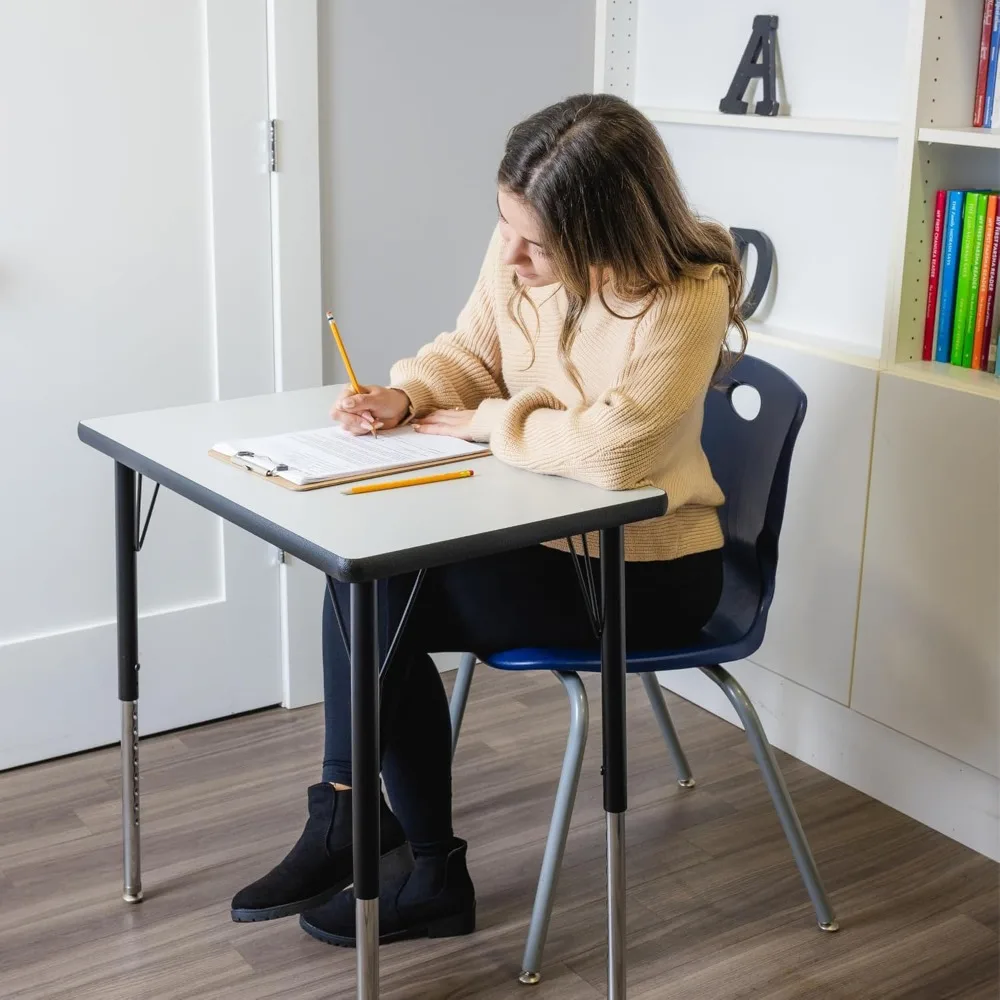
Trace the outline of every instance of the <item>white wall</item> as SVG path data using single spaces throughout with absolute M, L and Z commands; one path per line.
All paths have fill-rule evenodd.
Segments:
M 449 0 L 367 0 L 363 3 L 320 4 L 320 87 L 324 293 L 349 346 L 352 361 L 360 381 L 386 380 L 391 363 L 452 325 L 471 288 L 496 217 L 494 179 L 508 129 L 524 116 L 571 93 L 593 89 L 594 3 L 590 0 L 512 0 L 466 3 Z M 342 379 L 331 343 L 326 345 L 326 381 Z

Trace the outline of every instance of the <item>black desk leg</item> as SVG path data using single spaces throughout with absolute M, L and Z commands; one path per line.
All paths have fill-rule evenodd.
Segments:
M 378 917 L 380 833 L 379 826 L 379 736 L 376 589 L 376 583 L 351 584 L 351 633 L 352 771 L 354 886 L 356 900 L 357 1000 L 377 1000 L 379 992 L 379 921 Z
M 625 922 L 626 910 L 624 825 L 627 802 L 626 722 L 625 715 L 625 598 L 624 575 L 624 530 L 620 527 L 601 531 L 601 592 L 603 619 L 601 659 L 602 671 L 603 771 L 607 839 L 608 970 L 608 1000 L 626 1000 Z
M 118 659 L 118 691 L 121 717 L 123 868 L 123 900 L 137 904 L 142 898 L 140 852 L 139 775 L 138 744 L 138 626 L 136 560 L 136 511 L 135 472 L 119 463 L 115 464 L 116 564 Z

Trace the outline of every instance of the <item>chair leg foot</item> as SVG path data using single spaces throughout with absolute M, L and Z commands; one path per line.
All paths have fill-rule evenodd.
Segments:
M 730 673 L 719 665 L 701 667 L 703 672 L 722 689 L 742 721 L 746 734 L 776 810 L 780 822 L 811 901 L 821 930 L 832 932 L 838 929 L 836 917 L 828 898 L 804 832 L 775 758 L 774 753 L 751 701 L 742 687 Z
M 835 919 L 818 923 L 818 926 L 821 931 L 829 933 L 833 933 L 839 931 L 840 927 L 839 922 Z
M 544 852 L 522 963 L 523 971 L 518 980 L 527 985 L 537 984 L 541 977 L 542 954 L 552 912 L 556 887 L 562 863 L 581 772 L 589 725 L 589 706 L 585 688 L 578 674 L 574 672 L 553 671 L 563 685 L 570 702 L 570 723 L 568 739 Z
M 695 782 L 691 769 L 672 722 L 658 679 L 654 673 L 642 673 L 641 678 L 646 694 L 678 776 L 678 783 L 682 788 L 691 789 L 695 788 Z

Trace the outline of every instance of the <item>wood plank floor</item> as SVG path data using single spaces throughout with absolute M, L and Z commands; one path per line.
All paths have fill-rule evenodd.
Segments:
M 629 947 L 629 998 L 888 1000 L 994 1000 L 998 995 L 998 866 L 783 754 L 780 762 L 842 923 L 838 935 L 819 930 L 741 731 L 670 695 L 669 703 L 699 783 L 693 793 L 678 789 L 639 683 L 630 678 Z M 315 708 L 290 713 L 274 710 L 150 739 L 141 747 L 145 903 L 128 907 L 119 899 L 120 847 L 117 750 L 106 750 L 0 774 L 0 997 L 118 1000 L 205 998 L 353 998 L 355 953 L 322 945 L 303 934 L 294 918 L 265 924 L 233 925 L 227 912 L 230 896 L 278 859 L 302 829 L 305 785 L 316 779 L 322 716 Z M 456 832 L 470 840 L 470 867 L 477 886 L 480 931 L 467 938 L 386 946 L 382 953 L 382 996 L 394 1000 L 441 1000 L 448 998 L 587 1000 L 604 996 L 603 822 L 600 791 L 599 690 L 590 680 L 593 728 L 540 986 L 526 988 L 515 982 L 567 727 L 563 690 L 549 675 L 511 676 L 479 669 L 456 763 Z

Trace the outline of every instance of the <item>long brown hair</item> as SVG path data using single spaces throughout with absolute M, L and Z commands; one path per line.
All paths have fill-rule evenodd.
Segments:
M 597 268 L 596 292 L 603 306 L 615 315 L 604 295 L 607 278 L 616 296 L 642 305 L 632 319 L 640 318 L 656 301 L 657 295 L 697 265 L 721 264 L 729 289 L 730 325 L 739 332 L 740 345 L 734 353 L 723 343 L 713 382 L 746 350 L 747 330 L 740 313 L 744 279 L 733 237 L 722 225 L 696 217 L 687 203 L 666 148 L 653 123 L 626 101 L 611 94 L 579 94 L 545 108 L 520 122 L 510 131 L 498 173 L 498 185 L 527 202 L 539 220 L 545 245 L 569 303 L 559 342 L 559 357 L 571 379 L 580 387 L 568 355 L 582 314 L 593 292 L 591 268 Z M 515 274 L 507 312 L 532 344 L 521 310 L 525 300 L 535 307 Z

